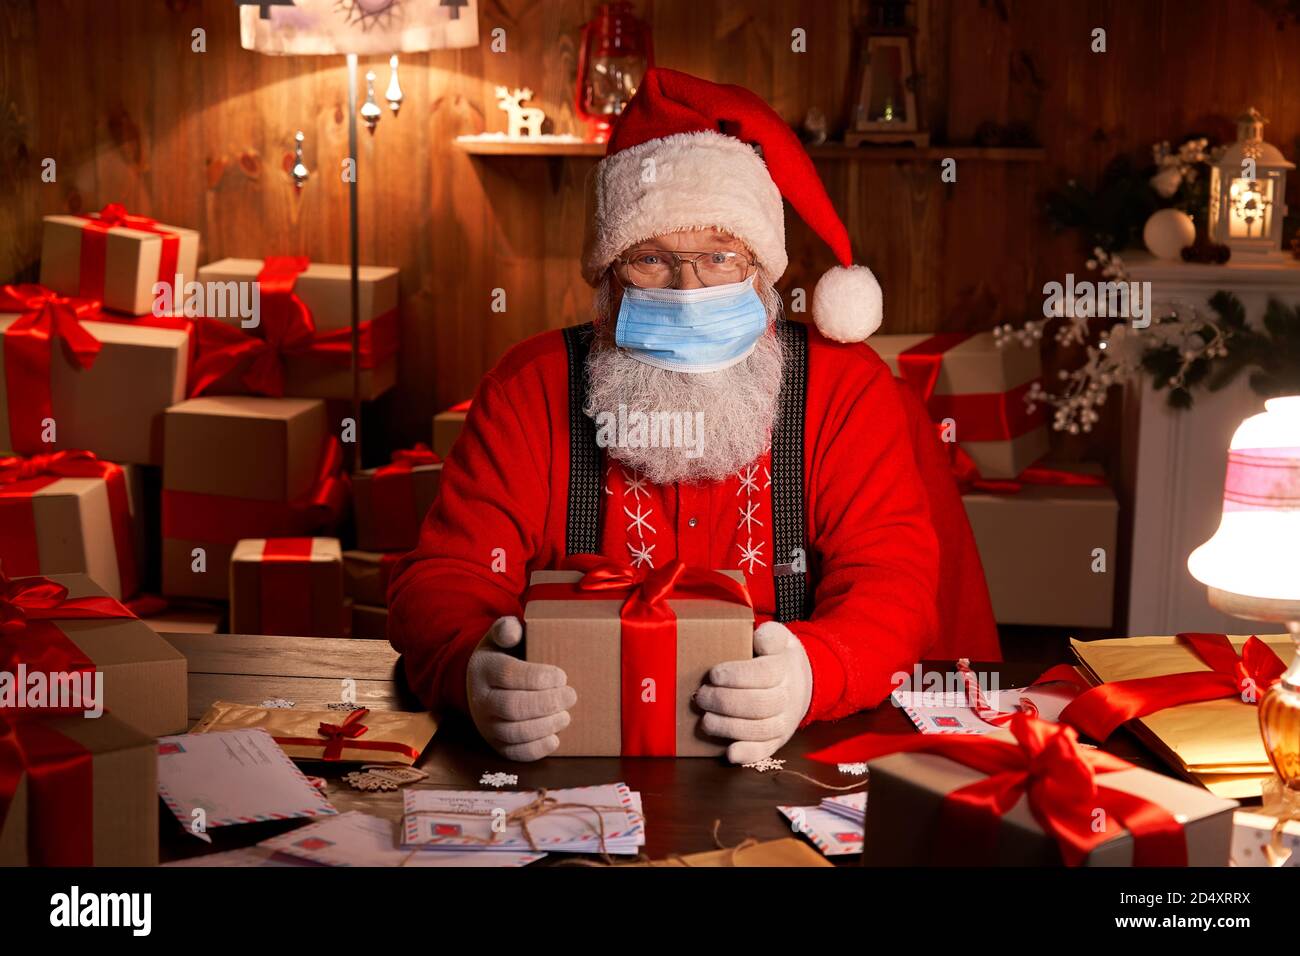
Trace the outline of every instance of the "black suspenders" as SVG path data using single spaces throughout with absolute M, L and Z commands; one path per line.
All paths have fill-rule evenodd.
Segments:
M 807 330 L 804 324 L 782 320 L 775 325 L 784 347 L 785 365 L 772 439 L 771 480 L 774 555 L 773 568 L 777 621 L 804 620 L 808 614 L 808 565 L 804 517 L 803 460 L 805 397 L 807 374 Z M 595 553 L 599 552 L 602 473 L 602 453 L 596 442 L 595 422 L 583 413 L 587 392 L 586 360 L 593 334 L 592 323 L 564 329 L 569 373 L 570 474 L 566 529 L 566 554 Z

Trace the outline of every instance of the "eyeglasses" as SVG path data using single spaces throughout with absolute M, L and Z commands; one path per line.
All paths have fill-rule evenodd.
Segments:
M 673 252 L 656 249 L 645 249 L 615 260 L 620 278 L 624 281 L 639 288 L 668 288 L 677 284 L 683 263 L 689 262 L 700 283 L 705 286 L 715 286 L 741 282 L 748 278 L 757 263 L 743 254 L 730 251 L 690 252 Z

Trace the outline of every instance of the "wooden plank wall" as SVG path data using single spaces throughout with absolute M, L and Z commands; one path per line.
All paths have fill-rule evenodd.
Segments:
M 937 138 L 969 143 L 981 122 L 1030 122 L 1048 151 L 1047 163 L 1030 165 L 961 161 L 956 185 L 941 184 L 937 163 L 819 161 L 819 169 L 851 232 L 860 260 L 876 269 L 886 293 L 886 332 L 978 327 L 1038 311 L 1042 283 L 1083 265 L 1074 238 L 1051 236 L 1040 214 L 1042 188 L 1074 176 L 1089 181 L 1120 150 L 1144 155 L 1153 141 L 1199 130 L 1229 136 L 1232 116 L 1252 103 L 1273 119 L 1268 136 L 1292 156 L 1300 126 L 1300 26 L 1279 26 L 1262 3 L 1236 0 L 919 0 L 924 103 Z M 230 0 L 7 0 L 0 8 L 0 280 L 35 278 L 42 214 L 122 201 L 137 211 L 202 230 L 202 259 L 298 252 L 322 261 L 346 260 L 346 195 L 337 170 L 346 148 L 345 73 L 341 60 L 264 57 L 239 49 L 236 12 Z M 384 117 L 374 138 L 363 134 L 360 159 L 363 259 L 402 267 L 402 385 L 385 410 L 396 442 L 427 438 L 430 413 L 466 396 L 505 348 L 534 332 L 585 319 L 590 298 L 575 269 L 584 218 L 582 184 L 592 160 L 472 159 L 452 147 L 456 134 L 505 128 L 491 91 L 495 85 L 531 86 L 559 132 L 577 131 L 571 104 L 577 28 L 595 12 L 595 0 L 480 0 L 480 34 L 506 30 L 506 53 L 480 48 L 405 57 L 401 67 L 407 101 L 399 118 Z M 639 0 L 654 29 L 658 63 L 755 89 L 792 123 L 813 105 L 842 121 L 850 89 L 851 25 L 865 13 L 865 0 Z M 803 225 L 791 216 L 787 286 L 810 286 L 831 258 Z M 304 129 L 313 178 L 299 195 L 286 172 L 295 128 Z M 792 53 L 789 36 L 796 26 L 807 30 L 808 53 Z M 1108 30 L 1106 54 L 1088 51 L 1093 27 Z M 41 183 L 40 162 L 57 159 L 57 183 Z M 191 30 L 206 30 L 207 51 L 191 52 Z M 507 291 L 507 312 L 489 310 L 495 288 Z M 374 59 L 380 82 L 387 82 L 387 65 Z

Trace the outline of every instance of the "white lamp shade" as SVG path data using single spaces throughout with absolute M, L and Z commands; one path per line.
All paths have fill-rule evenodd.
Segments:
M 1210 587 L 1233 595 L 1300 603 L 1300 395 L 1267 400 L 1266 411 L 1244 421 L 1234 435 L 1229 452 L 1222 519 L 1215 535 L 1188 557 L 1188 568 L 1193 577 Z
M 439 0 L 295 0 L 294 5 L 246 6 L 240 8 L 241 47 L 270 55 L 384 55 L 476 46 L 478 42 L 477 0 L 460 0 L 459 5 L 445 4 Z

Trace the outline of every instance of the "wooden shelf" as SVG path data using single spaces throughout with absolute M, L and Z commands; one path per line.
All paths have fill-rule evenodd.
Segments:
M 543 158 L 578 157 L 604 157 L 607 144 L 582 142 L 543 142 L 533 143 L 517 141 L 495 140 L 457 140 L 453 141 L 456 147 L 471 155 Z
M 923 148 L 901 146 L 860 146 L 852 149 L 840 143 L 829 143 L 810 147 L 808 151 L 812 159 L 853 162 L 928 162 L 950 158 L 974 161 L 1012 163 L 1039 163 L 1046 159 L 1046 150 L 1040 147 L 1021 148 L 935 145 Z M 599 143 L 540 142 L 536 143 L 500 140 L 454 140 L 456 147 L 471 155 L 531 158 L 599 158 L 604 156 L 607 145 Z

